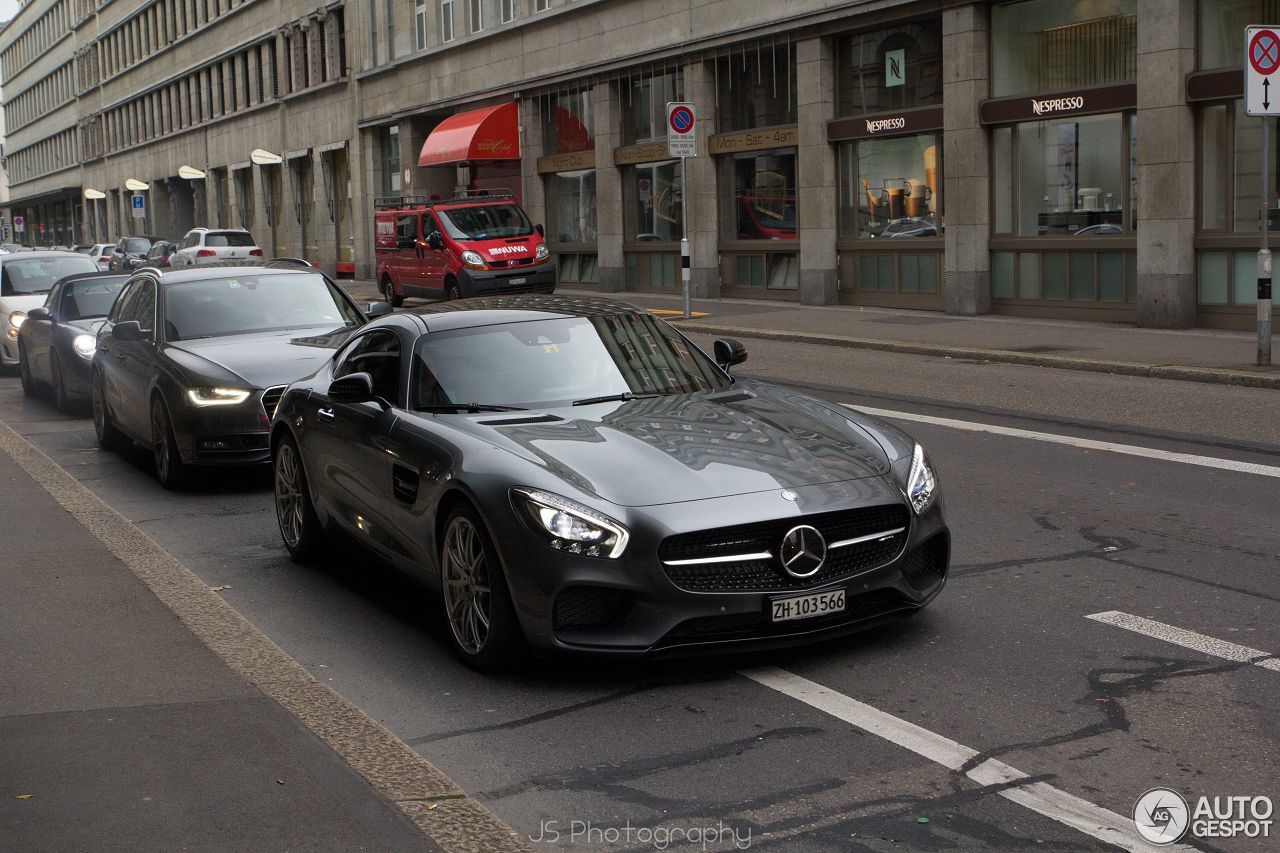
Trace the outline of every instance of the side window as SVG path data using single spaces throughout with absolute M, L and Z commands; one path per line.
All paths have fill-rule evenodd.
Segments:
M 396 218 L 397 239 L 399 245 L 403 245 L 405 241 L 410 241 L 416 239 L 418 235 L 417 230 L 418 217 L 415 215 L 403 215 Z
M 118 323 L 130 318 L 130 314 L 138 293 L 138 284 L 130 283 L 124 288 L 115 301 L 109 316 L 109 323 Z
M 424 236 L 428 235 L 433 232 L 439 232 L 443 237 L 444 230 L 439 223 L 434 213 L 429 213 L 424 216 L 423 226 Z
M 138 320 L 143 333 L 153 333 L 155 326 L 156 292 L 155 282 L 149 279 L 143 279 L 137 286 L 138 295 L 128 319 Z
M 59 281 L 51 290 L 45 302 L 45 307 L 49 308 L 55 315 L 59 313 L 58 309 L 60 304 L 61 295 L 63 290 L 63 284 Z
M 363 335 L 349 349 L 334 372 L 334 379 L 354 373 L 365 372 L 372 376 L 374 393 L 393 403 L 398 403 L 400 398 L 401 350 L 398 337 L 391 331 L 375 331 Z

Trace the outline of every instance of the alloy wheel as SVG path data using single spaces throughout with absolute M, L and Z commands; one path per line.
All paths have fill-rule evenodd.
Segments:
M 277 451 L 275 467 L 275 498 L 278 521 L 282 536 L 290 548 L 297 548 L 303 537 L 303 517 L 304 507 L 297 458 L 292 444 L 286 442 L 281 444 Z
M 487 562 L 481 535 L 470 519 L 463 516 L 454 516 L 445 532 L 442 560 L 442 574 L 444 601 L 451 631 L 460 648 L 470 655 L 478 654 L 484 647 L 489 635 L 492 612 L 492 601 Z
M 170 444 L 168 440 L 168 421 L 161 403 L 153 402 L 151 416 L 152 447 L 155 466 L 158 478 L 163 482 L 169 481 L 170 467 L 173 463 L 170 453 Z

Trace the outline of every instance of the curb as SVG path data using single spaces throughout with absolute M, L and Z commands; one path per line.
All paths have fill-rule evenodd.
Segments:
M 368 782 L 374 790 L 402 811 L 428 839 L 450 853 L 481 853 L 529 850 L 516 832 L 385 727 L 328 686 L 315 680 L 310 673 L 167 551 L 11 427 L 0 420 L 0 452 L 5 453 L 114 556 L 126 565 L 151 591 L 223 663 L 284 708 Z
M 966 359 L 1090 372 L 1280 390 L 1280 372 L 1265 374 L 1225 369 L 1072 358 L 994 349 L 972 348 L 842 336 L 808 332 L 765 329 L 705 323 L 673 318 L 682 330 L 699 333 L 733 335 L 749 338 L 859 349 L 878 350 L 906 354 Z

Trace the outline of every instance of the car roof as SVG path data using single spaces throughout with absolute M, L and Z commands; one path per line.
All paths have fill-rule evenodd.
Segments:
M 301 267 L 297 262 L 277 262 L 269 261 L 257 264 L 247 263 L 241 260 L 219 261 L 181 269 L 161 269 L 154 267 L 143 267 L 134 273 L 135 275 L 144 271 L 157 278 L 163 284 L 179 283 L 229 277 L 236 275 L 279 275 L 291 273 L 307 272 L 322 275 L 319 269 Z M 210 275 L 211 270 L 217 274 Z
M 85 280 L 108 279 L 127 279 L 130 275 L 130 273 L 99 271 L 93 272 L 75 273 L 61 278 L 62 283 L 70 283 Z
M 85 258 L 89 257 L 82 253 L 66 250 L 48 250 L 38 249 L 38 250 L 18 252 L 11 253 L 11 257 L 6 255 L 7 260 L 28 260 L 33 259 L 70 257 Z
M 516 295 L 482 297 L 425 305 L 404 313 L 417 315 L 429 331 L 435 331 L 547 319 L 570 317 L 608 317 L 651 315 L 647 309 L 627 302 L 595 296 L 575 296 L 524 294 Z

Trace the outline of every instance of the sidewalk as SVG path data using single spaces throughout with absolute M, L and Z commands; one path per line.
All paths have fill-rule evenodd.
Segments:
M 733 299 L 693 300 L 693 311 L 708 315 L 678 322 L 687 331 L 716 335 L 777 340 L 1099 372 L 1280 389 L 1280 366 L 1266 369 L 1255 367 L 1256 337 L 1255 333 L 1201 329 L 1185 330 L 1140 329 L 1126 324 L 1044 320 L 995 315 L 962 317 L 935 312 L 845 306 L 805 306 L 792 302 Z M 661 311 L 670 320 L 683 308 L 680 294 L 608 293 L 560 288 L 559 293 L 604 295 Z M 343 282 L 353 294 L 368 299 L 379 298 L 372 282 Z M 1280 365 L 1280 336 L 1273 336 L 1273 363 Z
M 215 625 L 264 668 L 270 664 L 248 629 L 217 618 L 225 605 L 207 588 L 188 588 L 153 557 L 150 578 L 113 555 L 123 539 L 110 510 L 65 508 L 77 487 L 49 462 L 0 424 L 0 514 L 6 530 L 0 562 L 0 641 L 5 663 L 0 674 L 0 847 L 12 850 L 354 850 L 441 850 L 402 808 L 383 795 L 322 740 L 323 734 L 246 679 L 189 628 L 196 616 L 176 613 L 152 591 L 158 582 L 170 587 L 165 595 L 207 600 L 204 628 Z M 50 467 L 48 476 L 32 467 L 32 460 Z M 76 518 L 92 518 L 92 535 Z

